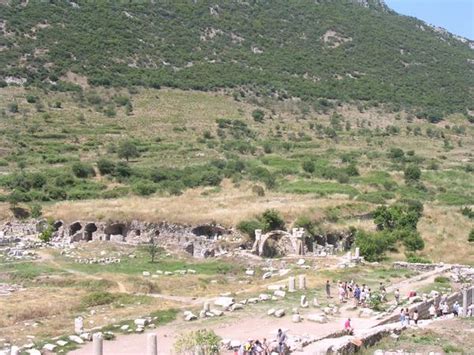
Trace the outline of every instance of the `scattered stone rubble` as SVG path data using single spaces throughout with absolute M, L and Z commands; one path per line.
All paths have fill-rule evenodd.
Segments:
M 6 296 L 11 294 L 11 293 L 19 291 L 23 289 L 21 285 L 15 284 L 0 283 L 0 296 Z
M 474 267 L 469 266 L 465 265 L 455 264 L 433 263 L 432 264 L 424 263 L 395 262 L 393 264 L 393 268 L 400 268 L 409 269 L 414 271 L 423 272 L 431 271 L 444 268 L 450 271 L 450 277 L 454 282 L 465 283 L 469 283 L 474 281 Z

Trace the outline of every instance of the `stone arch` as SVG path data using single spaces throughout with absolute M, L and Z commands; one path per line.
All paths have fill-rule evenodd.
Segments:
M 270 232 L 262 236 L 259 245 L 258 255 L 265 257 L 277 257 L 296 252 L 290 236 L 292 235 L 287 232 L 278 230 Z
M 69 233 L 71 236 L 75 234 L 81 230 L 82 228 L 82 224 L 78 221 L 77 221 L 73 223 L 69 226 Z
M 98 229 L 95 223 L 89 223 L 85 225 L 84 230 L 84 238 L 86 241 L 90 241 L 93 240 L 93 233 L 97 231 Z

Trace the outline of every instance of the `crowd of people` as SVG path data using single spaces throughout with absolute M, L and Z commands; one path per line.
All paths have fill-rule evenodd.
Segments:
M 442 298 L 438 306 L 437 307 L 434 303 L 430 305 L 429 312 L 430 318 L 432 319 L 444 317 L 445 318 L 450 314 L 452 313 L 455 317 L 460 316 L 458 315 L 462 313 L 462 306 L 456 300 L 452 307 L 450 307 L 446 299 Z
M 387 290 L 381 281 L 377 292 L 373 292 L 366 284 L 359 285 L 352 280 L 344 282 L 339 281 L 337 287 L 337 293 L 340 303 L 344 303 L 353 298 L 354 306 L 368 307 L 375 298 L 382 302 L 387 302 Z M 287 342 L 287 335 L 280 329 L 278 329 L 276 342 L 269 342 L 264 337 L 263 341 L 255 340 L 250 339 L 235 350 L 235 355 L 267 355 L 277 353 L 280 355 L 285 355 L 289 353 Z M 457 301 L 450 307 L 445 296 L 443 296 L 440 301 L 438 306 L 432 303 L 429 309 L 429 314 L 432 319 L 446 316 L 451 313 L 457 316 L 462 313 L 462 308 Z M 400 322 L 402 326 L 417 325 L 420 317 L 418 310 L 414 309 L 411 313 L 407 308 L 400 308 Z M 344 323 L 344 332 L 350 335 L 354 335 L 354 329 L 351 322 L 351 318 L 347 318 Z M 331 282 L 327 280 L 325 286 L 326 295 L 328 299 L 332 298 L 331 291 Z M 397 288 L 393 294 L 397 306 L 401 305 L 400 296 L 400 292 Z M 416 292 L 413 291 L 407 296 L 411 297 L 416 296 Z
M 373 296 L 378 297 L 381 302 L 387 301 L 387 292 L 385 287 L 382 282 L 380 284 L 379 291 L 377 295 L 373 294 L 372 290 L 365 283 L 360 286 L 352 280 L 348 282 L 347 281 L 343 282 L 339 281 L 337 285 L 339 302 L 342 303 L 347 302 L 351 297 L 354 301 L 354 305 L 357 306 L 367 307 L 371 301 Z M 327 280 L 325 288 L 327 298 L 332 298 L 331 293 L 331 287 L 330 282 L 331 281 Z M 396 290 L 395 295 L 396 300 L 398 305 L 399 299 L 399 292 L 400 291 Z
M 278 330 L 276 339 L 276 343 L 269 343 L 265 337 L 262 341 L 250 339 L 235 350 L 235 355 L 269 355 L 274 353 L 278 353 L 280 355 L 284 355 L 288 354 L 287 337 L 286 333 L 279 329 Z

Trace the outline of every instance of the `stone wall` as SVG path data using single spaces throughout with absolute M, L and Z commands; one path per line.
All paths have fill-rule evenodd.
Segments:
M 429 308 L 433 303 L 438 306 L 442 296 L 436 296 L 425 301 L 408 306 L 410 313 L 412 313 L 416 308 L 418 311 L 419 319 L 427 319 L 430 317 L 429 312 Z M 462 291 L 451 294 L 447 297 L 446 301 L 451 309 L 453 304 L 457 301 L 460 305 L 464 307 L 463 302 L 463 296 Z M 474 298 L 474 286 L 470 286 L 467 291 L 467 307 L 473 304 Z M 399 314 L 396 314 L 391 317 L 384 320 L 378 325 L 380 325 L 397 322 L 399 319 Z

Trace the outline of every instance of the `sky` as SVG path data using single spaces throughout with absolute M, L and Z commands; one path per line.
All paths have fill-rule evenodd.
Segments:
M 385 0 L 385 3 L 392 9 L 400 14 L 415 17 L 433 25 L 445 28 L 451 33 L 465 37 L 474 41 L 474 0 Z

